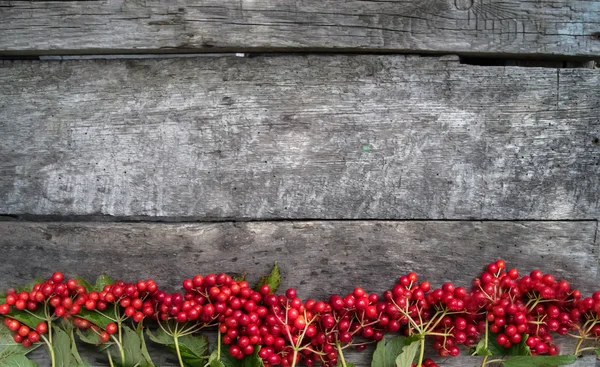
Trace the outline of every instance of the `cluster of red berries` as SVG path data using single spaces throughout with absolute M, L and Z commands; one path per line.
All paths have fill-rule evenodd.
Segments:
M 13 338 L 16 343 L 21 343 L 25 348 L 31 347 L 33 343 L 35 343 L 39 341 L 41 335 L 47 333 L 48 327 L 46 322 L 40 322 L 34 330 L 16 320 L 8 317 L 4 318 L 4 319 L 4 325 L 14 332 Z
M 76 327 L 93 330 L 99 336 L 99 343 L 107 342 L 119 327 L 114 321 L 101 328 L 82 316 L 80 310 L 97 311 L 115 310 L 118 323 L 127 320 L 138 323 L 147 318 L 157 321 L 164 330 L 174 330 L 173 335 L 192 334 L 206 327 L 216 326 L 233 357 L 241 359 L 257 350 L 266 367 L 305 365 L 336 366 L 346 348 L 365 349 L 367 345 L 382 340 L 385 333 L 399 333 L 406 336 L 432 337 L 435 348 L 442 357 L 460 354 L 460 346 L 472 347 L 479 341 L 487 328 L 498 344 L 506 348 L 524 342 L 534 355 L 555 355 L 560 352 L 553 343 L 552 332 L 564 335 L 576 329 L 582 341 L 600 339 L 600 291 L 584 299 L 578 290 L 572 290 L 568 282 L 536 270 L 522 277 L 516 269 L 508 269 L 503 259 L 489 264 L 481 275 L 474 279 L 471 291 L 448 282 L 434 290 L 427 281 L 420 282 L 416 273 L 410 273 L 400 277 L 395 285 L 380 296 L 357 287 L 349 294 L 332 296 L 326 301 L 299 298 L 295 289 L 291 288 L 281 295 L 275 295 L 267 284 L 253 290 L 245 280 L 238 281 L 225 274 L 198 275 L 183 281 L 183 293 L 168 293 L 160 289 L 152 279 L 130 283 L 118 281 L 98 291 L 88 291 L 72 279 L 65 281 L 62 273 L 55 273 L 47 280 L 34 286 L 30 292 L 7 291 L 6 304 L 0 304 L 0 314 L 5 315 L 4 324 L 14 332 L 14 339 L 27 347 L 37 342 L 50 326 L 44 320 L 33 330 L 10 317 L 11 312 L 34 311 L 43 304 L 51 322 L 58 317 L 71 318 Z M 435 363 L 429 358 L 422 363 L 427 367 L 436 367 Z
M 552 331 L 564 335 L 576 328 L 580 315 L 576 310 L 575 306 L 581 295 L 578 290 L 571 290 L 568 282 L 564 280 L 557 281 L 551 274 L 543 274 L 540 270 L 531 271 L 530 275 L 519 277 L 519 272 L 515 269 L 507 270 L 505 262 L 501 260 L 488 265 L 486 271 L 473 281 L 472 304 L 471 311 L 477 312 L 482 311 L 489 326 L 490 331 L 497 334 L 496 339 L 497 343 L 507 348 L 519 343 L 527 337 L 525 341 L 534 356 L 544 354 L 555 355 L 559 354 L 558 347 L 553 344 Z M 479 328 L 483 330 L 486 322 L 480 321 Z

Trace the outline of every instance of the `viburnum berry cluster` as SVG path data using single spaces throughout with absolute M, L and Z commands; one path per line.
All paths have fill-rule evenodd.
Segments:
M 265 366 L 351 366 L 343 353 L 350 348 L 361 352 L 370 344 L 377 344 L 374 359 L 387 347 L 386 353 L 399 356 L 393 366 L 437 366 L 433 359 L 425 358 L 426 340 L 430 339 L 440 357 L 455 357 L 464 352 L 484 356 L 483 365 L 503 360 L 488 360 L 491 355 L 520 353 L 531 358 L 538 356 L 559 356 L 559 347 L 554 343 L 553 334 L 568 335 L 576 339 L 574 357 L 588 350 L 598 350 L 600 343 L 600 291 L 585 298 L 566 281 L 536 270 L 522 276 L 517 269 L 508 269 L 504 260 L 498 260 L 487 265 L 469 289 L 449 282 L 434 290 L 428 281 L 420 281 L 414 271 L 400 277 L 394 286 L 380 294 L 368 292 L 359 286 L 346 295 L 334 294 L 326 300 L 301 299 L 293 287 L 282 294 L 275 294 L 280 279 L 278 267 L 254 288 L 245 280 L 222 274 L 197 275 L 183 281 L 183 291 L 171 293 L 160 289 L 152 279 L 130 283 L 101 276 L 94 286 L 79 278 L 66 279 L 60 271 L 24 290 L 9 289 L 3 297 L 0 309 L 6 327 L 14 333 L 14 341 L 26 347 L 47 344 L 54 367 L 57 358 L 52 336 L 57 333 L 70 332 L 73 339 L 74 327 L 79 340 L 95 345 L 107 345 L 109 365 L 127 365 L 132 359 L 144 360 L 144 365 L 152 365 L 145 343 L 143 329 L 151 340 L 164 345 L 175 352 L 181 366 L 195 365 L 228 367 L 245 358 L 256 358 Z M 218 331 L 217 345 L 212 353 L 194 338 L 203 330 L 212 328 Z M 134 357 L 128 356 L 133 345 L 139 347 L 140 353 Z M 554 365 L 572 360 L 561 357 Z M 76 352 L 70 358 L 83 362 Z M 390 342 L 389 334 L 396 335 Z

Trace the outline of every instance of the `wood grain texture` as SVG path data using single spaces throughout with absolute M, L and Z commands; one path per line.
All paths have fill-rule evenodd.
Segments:
M 381 292 L 392 286 L 400 275 L 413 270 L 438 287 L 447 280 L 466 287 L 489 261 L 503 258 L 512 266 L 528 272 L 536 268 L 567 278 L 576 287 L 588 292 L 598 289 L 598 254 L 595 242 L 596 221 L 565 222 L 375 221 L 224 222 L 218 223 L 161 224 L 153 223 L 39 223 L 15 222 L 0 222 L 0 247 L 3 253 L 3 265 L 0 270 L 0 289 L 60 270 L 90 278 L 105 272 L 128 281 L 152 276 L 161 286 L 171 289 L 179 288 L 182 279 L 196 274 L 221 271 L 235 273 L 248 272 L 249 281 L 257 281 L 261 275 L 268 272 L 273 262 L 278 261 L 283 272 L 282 289 L 295 285 L 302 297 L 323 297 L 335 292 L 349 292 L 358 284 L 370 291 Z
M 600 73 L 594 70 L 461 66 L 454 57 L 434 58 L 395 56 L 291 56 L 283 57 L 186 59 L 182 60 L 97 60 L 54 62 L 3 61 L 0 70 L 0 214 L 65 215 L 96 215 L 228 219 L 594 219 L 600 212 L 600 119 Z
M 377 1 L 305 0 L 300 2 L 267 0 L 181 0 L 165 2 L 160 0 L 44 1 L 14 1 L 0 0 L 0 53 L 42 53 L 137 52 L 152 51 L 269 49 L 274 50 L 363 50 L 495 54 L 499 53 L 556 56 L 600 56 L 600 2 L 587 0 L 530 1 L 510 0 L 403 0 Z
M 353 221 L 162 224 L 134 223 L 125 224 L 105 223 L 32 223 L 16 222 L 0 222 L 0 246 L 4 263 L 0 270 L 0 288 L 24 283 L 35 276 L 48 275 L 59 268 L 92 279 L 102 272 L 127 280 L 152 277 L 169 290 L 179 289 L 180 280 L 193 274 L 220 271 L 235 273 L 248 272 L 249 281 L 254 282 L 269 269 L 273 261 L 279 261 L 283 275 L 281 289 L 295 285 L 302 297 L 326 297 L 333 292 L 348 292 L 358 284 L 370 291 L 380 292 L 392 285 L 398 276 L 414 270 L 436 287 L 449 280 L 467 286 L 485 263 L 501 257 L 524 272 L 537 268 L 566 277 L 572 284 L 588 293 L 598 288 L 598 255 L 595 240 L 596 222 L 521 222 L 427 221 L 423 222 Z M 479 358 L 460 357 L 443 360 L 441 366 L 474 367 L 482 364 Z M 152 358 L 159 366 L 175 366 L 176 362 L 170 355 L 150 344 Z M 360 367 L 370 366 L 371 348 L 363 353 L 351 353 L 347 359 Z M 85 353 L 94 366 L 103 366 L 101 356 L 87 349 Z M 42 367 L 50 366 L 44 352 L 33 354 Z M 576 366 L 595 366 L 595 358 L 581 359 Z M 567 353 L 574 347 L 572 341 L 565 341 L 563 350 Z

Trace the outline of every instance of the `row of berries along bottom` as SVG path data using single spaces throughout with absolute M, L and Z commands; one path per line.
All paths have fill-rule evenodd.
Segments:
M 46 336 L 53 325 L 66 320 L 77 328 L 97 337 L 96 343 L 120 343 L 122 326 L 148 326 L 174 337 L 193 336 L 207 328 L 219 330 L 219 347 L 236 360 L 255 354 L 265 366 L 348 366 L 342 352 L 351 347 L 360 351 L 370 344 L 379 342 L 388 334 L 401 335 L 423 343 L 428 338 L 441 357 L 457 356 L 471 347 L 470 353 L 481 352 L 482 346 L 508 349 L 517 346 L 525 347 L 527 355 L 559 355 L 560 351 L 553 341 L 553 334 L 568 335 L 574 337 L 574 354 L 579 355 L 600 347 L 600 291 L 586 298 L 565 280 L 558 280 L 552 275 L 536 270 L 524 276 L 516 269 L 508 269 L 504 260 L 498 260 L 487 265 L 482 273 L 474 279 L 469 290 L 448 282 L 435 289 L 412 272 L 400 277 L 392 288 L 380 294 L 368 293 L 359 286 L 347 295 L 332 295 L 328 300 L 300 299 L 294 287 L 281 294 L 274 294 L 279 283 L 278 274 L 272 274 L 254 288 L 248 282 L 223 274 L 198 275 L 183 281 L 183 292 L 170 293 L 160 289 L 154 280 L 142 280 L 132 283 L 106 280 L 96 288 L 81 279 L 65 279 L 61 271 L 25 290 L 9 289 L 0 301 L 0 314 L 4 316 L 4 323 L 14 334 L 14 340 L 26 347 L 50 341 Z M 411 365 L 432 367 L 437 365 L 418 352 Z M 39 315 L 35 325 L 20 321 L 24 316 Z M 180 365 L 187 365 L 184 357 L 178 355 Z M 485 350 L 482 355 L 492 354 Z

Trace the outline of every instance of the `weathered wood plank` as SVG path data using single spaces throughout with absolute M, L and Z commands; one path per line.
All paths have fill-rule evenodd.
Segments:
M 125 52 L 241 49 L 300 50 L 363 50 L 462 53 L 589 56 L 600 55 L 600 2 L 587 0 L 527 1 L 513 0 L 475 0 L 331 1 L 309 0 L 301 1 L 206 0 L 202 1 L 180 0 L 176 2 L 123 0 L 113 1 L 14 1 L 1 0 L 0 5 L 0 53 L 54 53 Z
M 18 284 L 61 268 L 72 274 L 81 274 L 90 279 L 102 272 L 130 280 L 152 276 L 163 286 L 173 290 L 178 288 L 180 279 L 194 274 L 215 271 L 241 272 L 248 271 L 249 281 L 256 281 L 261 274 L 267 272 L 273 261 L 278 261 L 283 271 L 282 287 L 297 286 L 302 297 L 323 297 L 334 292 L 346 292 L 359 283 L 371 291 L 381 291 L 390 286 L 399 275 L 414 269 L 437 286 L 448 279 L 467 286 L 485 262 L 503 257 L 523 271 L 539 268 L 565 277 L 588 293 L 598 288 L 597 251 L 594 241 L 596 222 L 454 222 L 327 221 L 323 222 L 273 222 L 171 224 L 57 223 L 0 222 L 0 246 L 3 250 L 3 266 L 0 270 L 0 288 Z M 151 354 L 159 366 L 176 366 L 175 361 L 159 349 L 151 347 Z M 462 358 L 444 360 L 442 366 L 479 366 L 481 362 L 478 358 Z M 360 367 L 368 367 L 372 350 L 349 355 L 348 359 Z M 33 354 L 42 367 L 50 366 L 44 352 Z M 577 366 L 595 366 L 594 357 L 579 360 Z M 93 361 L 99 356 L 88 350 L 85 354 Z M 572 342 L 564 342 L 565 353 L 572 349 Z M 96 361 L 93 365 L 103 365 Z
M 527 272 L 537 268 L 569 279 L 573 285 L 589 292 L 598 289 L 598 255 L 595 240 L 596 223 L 592 221 L 568 222 L 540 222 L 402 221 L 326 221 L 163 224 L 151 223 L 39 223 L 10 221 L 0 223 L 0 244 L 4 264 L 0 270 L 0 289 L 58 270 L 93 278 L 103 272 L 129 280 L 152 277 L 162 286 L 179 289 L 181 279 L 195 274 L 222 271 L 236 273 L 248 272 L 249 281 L 255 281 L 268 270 L 274 261 L 279 261 L 283 274 L 282 287 L 296 286 L 303 297 L 321 297 L 336 292 L 350 291 L 358 284 L 371 291 L 380 292 L 393 285 L 397 277 L 413 270 L 437 286 L 448 280 L 467 286 L 489 261 L 504 257 L 510 265 Z
M 35 62 L 5 61 L 0 64 L 0 173 L 0 214 L 65 215 L 95 215 L 237 219 L 366 219 L 592 219 L 600 214 L 600 120 L 600 74 L 593 70 L 461 66 L 454 58 L 429 58 L 393 56 L 293 56 L 275 57 L 168 60 Z

